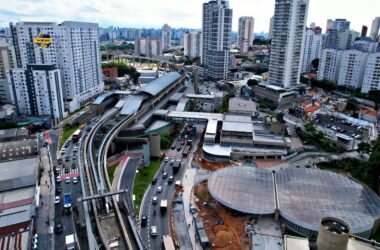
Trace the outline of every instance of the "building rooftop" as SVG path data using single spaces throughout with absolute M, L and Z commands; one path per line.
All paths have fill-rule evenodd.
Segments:
M 253 131 L 253 127 L 252 123 L 235 122 L 229 121 L 224 121 L 222 127 L 222 131 L 226 131 L 241 132 L 252 133 Z
M 19 140 L 21 136 L 23 138 L 28 138 L 29 136 L 29 130 L 25 128 L 11 128 L 13 129 L 8 129 L 0 130 L 0 141 L 8 141 Z
M 115 94 L 112 92 L 107 92 L 97 97 L 95 101 L 93 103 L 94 105 L 98 105 L 102 103 L 107 99 L 109 98 L 113 95 Z
M 5 162 L 0 163 L 0 192 L 20 188 L 31 186 L 34 186 L 36 182 L 37 161 L 37 157 L 33 157 L 25 159 Z
M 29 157 L 37 154 L 37 145 L 36 140 L 32 139 L 27 139 L 29 140 L 20 140 L 16 141 L 4 142 L 0 143 L 0 161 L 7 161 L 16 159 L 21 158 Z M 1 168 L 1 164 L 0 162 L 0 166 Z
M 124 103 L 123 107 L 120 112 L 120 115 L 129 115 L 133 114 L 137 111 L 138 111 L 142 103 L 144 98 L 140 96 L 136 95 L 130 95 L 123 99 Z
M 229 111 L 236 112 L 242 111 L 245 112 L 255 112 L 256 110 L 256 104 L 254 103 L 256 102 L 243 100 L 239 98 L 231 98 L 230 100 L 229 98 L 229 103 L 228 107 Z
M 218 120 L 209 120 L 207 126 L 206 130 L 206 134 L 216 134 L 217 132 L 217 126 Z
M 371 116 L 376 117 L 377 114 L 375 110 L 372 110 L 363 108 L 359 110 L 360 113 Z
M 194 99 L 215 99 L 215 95 L 210 95 L 194 94 L 187 94 L 185 95 L 187 98 Z
M 175 72 L 171 72 L 161 76 L 163 77 L 158 78 L 137 90 L 140 92 L 143 92 L 148 94 L 152 96 L 156 96 L 158 94 L 163 90 L 169 86 L 181 77 L 180 73 Z
M 247 123 L 251 123 L 252 121 L 252 120 L 251 116 L 247 116 L 234 114 L 225 114 L 224 117 L 224 122 L 229 121 L 227 122 L 232 122 Z
M 283 250 L 309 250 L 309 242 L 308 238 L 304 238 L 287 235 L 285 235 L 284 239 L 285 249 Z

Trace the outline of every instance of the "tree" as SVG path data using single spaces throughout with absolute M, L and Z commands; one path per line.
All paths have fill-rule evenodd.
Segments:
M 319 58 L 315 58 L 317 59 L 312 60 L 311 64 L 315 71 L 318 71 L 319 63 Z
M 368 98 L 372 101 L 373 101 L 377 104 L 379 104 L 380 102 L 380 90 L 370 90 L 368 94 Z
M 251 87 L 258 85 L 259 82 L 255 79 L 250 79 L 247 81 L 247 85 Z
M 280 112 L 276 114 L 276 119 L 281 123 L 285 123 L 284 118 L 284 113 Z
M 371 145 L 365 142 L 360 142 L 358 145 L 358 152 L 362 154 L 365 153 L 369 153 L 370 151 L 370 149 Z

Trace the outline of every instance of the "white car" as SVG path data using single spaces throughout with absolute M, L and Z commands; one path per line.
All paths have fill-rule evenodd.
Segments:
M 65 154 L 65 150 L 66 151 L 64 147 L 61 151 L 61 154 Z
M 59 204 L 60 202 L 60 196 L 56 196 L 54 202 L 55 204 Z
M 66 184 L 70 183 L 70 177 L 66 177 L 65 179 L 65 183 L 68 183 Z
M 157 193 L 161 193 L 162 191 L 162 186 L 158 186 L 157 189 Z
M 59 183 L 61 182 L 61 180 L 60 176 L 57 176 L 56 178 L 56 182 Z
M 155 196 L 152 198 L 152 204 L 154 205 L 158 203 L 158 198 L 159 197 Z
M 73 184 L 77 184 L 78 182 L 78 178 L 77 177 L 73 177 Z
M 169 161 L 169 157 L 165 157 L 164 161 L 167 162 Z
M 156 237 L 157 235 L 157 227 L 155 226 L 151 226 L 151 235 L 152 237 Z

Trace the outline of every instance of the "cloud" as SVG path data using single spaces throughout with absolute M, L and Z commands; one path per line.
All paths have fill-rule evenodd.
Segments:
M 9 22 L 28 21 L 50 21 L 61 22 L 65 20 L 96 22 L 104 27 L 109 25 L 127 27 L 152 27 L 159 28 L 166 22 L 173 27 L 178 27 L 201 28 L 202 16 L 202 5 L 207 0 L 162 0 L 158 1 L 154 0 L 74 0 L 0 0 L 0 26 L 7 26 Z M 371 26 L 372 19 L 380 13 L 376 13 L 380 8 L 380 0 L 361 0 L 359 5 L 356 0 L 310 0 L 308 23 L 314 22 L 324 28 L 328 18 L 345 18 L 351 21 L 351 28 L 358 30 L 364 25 Z M 269 31 L 269 20 L 274 12 L 274 0 L 229 0 L 230 6 L 233 10 L 233 30 L 237 31 L 237 21 L 240 16 L 253 16 L 255 19 L 255 31 Z

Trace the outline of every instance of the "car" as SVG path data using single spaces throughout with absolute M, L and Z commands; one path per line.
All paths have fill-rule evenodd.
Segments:
M 56 196 L 54 202 L 55 204 L 59 204 L 60 202 L 60 196 Z
M 176 148 L 175 145 L 172 145 L 171 148 L 173 150 Z
M 56 195 L 57 195 L 61 194 L 62 190 L 60 186 L 56 186 L 55 193 L 56 191 Z
M 151 182 L 152 185 L 155 185 L 157 181 L 157 178 L 153 178 Z
M 147 225 L 147 216 L 145 215 L 144 214 L 141 218 L 141 226 L 143 226 L 143 227 Z
M 170 165 L 174 165 L 174 160 L 173 158 L 170 162 Z
M 56 178 L 56 182 L 59 183 L 61 182 L 61 180 L 60 176 L 57 176 Z
M 157 189 L 157 193 L 161 193 L 162 191 L 162 186 L 158 186 Z
M 157 227 L 155 226 L 151 226 L 151 235 L 152 237 L 156 237 L 157 235 Z
M 65 161 L 67 161 L 65 162 L 70 161 L 70 156 L 66 156 Z
M 66 151 L 64 147 L 61 151 L 62 156 L 64 154 L 65 154 Z
M 65 183 L 68 184 L 70 183 L 70 177 L 66 177 L 65 179 Z
M 70 166 L 74 169 L 77 167 L 76 164 L 77 163 L 72 163 L 72 166 Z
M 63 232 L 63 227 L 62 223 L 58 222 L 59 223 L 55 223 L 54 229 L 54 233 L 57 234 L 62 234 Z
M 361 139 L 362 137 L 362 136 L 358 134 L 357 136 L 356 134 L 354 138 L 357 139 Z
M 70 169 L 67 167 L 66 169 L 65 167 L 65 172 L 66 174 L 70 173 Z
M 38 234 L 34 234 L 33 237 L 33 243 L 37 244 L 38 240 Z
M 180 144 L 183 145 L 185 144 L 185 140 L 181 140 Z M 178 151 L 178 148 L 177 149 Z
M 62 164 L 62 162 L 63 162 L 61 158 L 58 158 L 57 160 L 58 164 Z
M 67 142 L 64 147 L 67 148 L 69 147 L 69 142 Z
M 165 157 L 164 161 L 167 162 L 169 161 L 169 157 Z
M 76 156 L 74 155 L 72 158 L 72 160 L 76 160 Z
M 152 200 L 152 204 L 155 205 L 158 203 L 158 197 L 157 196 L 153 196 Z
M 167 172 L 164 172 L 162 176 L 164 180 L 165 179 L 166 179 L 168 175 Z
M 180 151 L 181 150 L 181 146 L 178 146 L 177 149 L 177 151 Z
M 168 180 L 168 184 L 169 184 L 173 183 L 174 179 L 173 175 L 172 177 L 171 175 Z
M 77 177 L 73 177 L 73 184 L 77 184 L 78 182 L 78 181 Z

